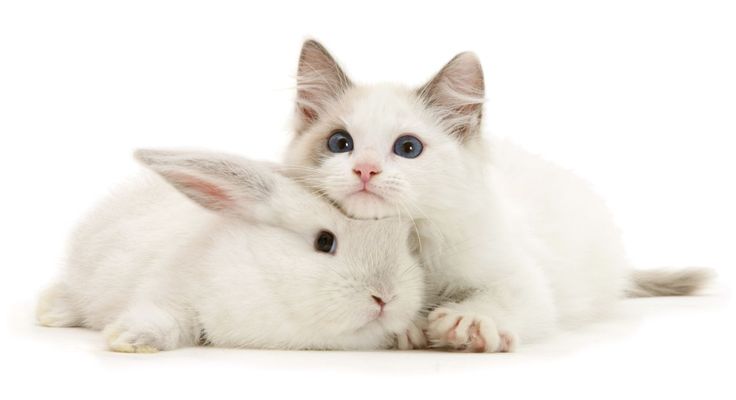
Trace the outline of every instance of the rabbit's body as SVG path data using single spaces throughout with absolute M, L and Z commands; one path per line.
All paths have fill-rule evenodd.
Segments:
M 227 158 L 220 164 L 197 166 L 197 156 L 181 158 L 165 153 L 143 154 L 140 158 L 165 178 L 150 174 L 124 186 L 95 210 L 77 230 L 71 240 L 66 271 L 58 283 L 45 292 L 39 304 L 38 317 L 41 324 L 53 326 L 81 326 L 104 331 L 111 348 L 120 351 L 154 351 L 194 345 L 203 340 L 216 346 L 293 349 L 376 349 L 390 346 L 398 335 L 411 335 L 417 342 L 419 334 L 411 323 L 423 301 L 423 276 L 409 250 L 407 225 L 398 221 L 358 221 L 348 219 L 330 205 L 255 162 L 238 171 L 240 159 Z M 314 237 L 322 231 L 335 232 L 338 249 L 333 255 L 314 250 Z

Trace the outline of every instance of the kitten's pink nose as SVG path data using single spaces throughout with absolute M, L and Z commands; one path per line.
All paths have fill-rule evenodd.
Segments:
M 353 172 L 360 177 L 361 181 L 365 183 L 369 181 L 373 176 L 378 174 L 382 171 L 374 164 L 365 163 L 363 164 L 359 164 L 354 167 Z

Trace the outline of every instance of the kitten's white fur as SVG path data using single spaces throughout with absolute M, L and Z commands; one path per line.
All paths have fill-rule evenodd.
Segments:
M 413 219 L 419 234 L 423 261 L 433 288 L 435 308 L 429 315 L 428 338 L 437 346 L 470 351 L 511 351 L 518 342 L 546 336 L 560 327 L 587 320 L 609 310 L 628 288 L 634 294 L 686 294 L 696 289 L 707 275 L 698 269 L 680 273 L 680 288 L 672 290 L 676 277 L 666 272 L 629 283 L 630 269 L 618 231 L 603 201 L 590 189 L 589 185 L 568 171 L 527 152 L 504 140 L 485 140 L 480 133 L 483 93 L 483 76 L 479 62 L 471 52 L 458 55 L 426 85 L 418 90 L 396 85 L 359 86 L 352 83 L 325 49 L 315 41 L 306 41 L 299 62 L 296 131 L 285 160 L 306 184 L 325 193 L 349 214 L 366 219 L 397 215 Z M 392 152 L 394 140 L 407 133 L 419 137 L 425 150 L 415 159 L 402 158 Z M 345 129 L 355 139 L 353 152 L 331 154 L 324 143 L 335 129 Z M 363 185 L 353 171 L 355 164 L 369 162 L 381 170 L 371 181 L 370 194 L 356 193 Z

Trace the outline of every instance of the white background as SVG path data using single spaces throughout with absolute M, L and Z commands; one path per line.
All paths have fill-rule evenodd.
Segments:
M 630 1 L 470 2 L 455 0 L 410 4 L 394 1 L 267 3 L 263 2 L 121 1 L 25 1 L 0 2 L 0 252 L 2 309 L 6 315 L 1 334 L 2 398 L 70 395 L 103 398 L 183 396 L 201 399 L 231 397 L 259 399 L 285 393 L 300 398 L 510 398 L 548 395 L 585 398 L 734 398 L 735 312 L 730 294 L 736 263 L 736 157 L 736 14 L 733 1 Z M 588 177 L 607 200 L 623 230 L 631 258 L 641 267 L 706 265 L 721 273 L 713 296 L 625 301 L 618 317 L 505 355 L 470 355 L 433 352 L 353 353 L 325 352 L 275 352 L 198 348 L 151 355 L 123 355 L 106 352 L 99 333 L 70 329 L 49 329 L 33 326 L 32 309 L 36 294 L 57 272 L 66 235 L 81 214 L 120 179 L 136 172 L 130 150 L 146 146 L 203 147 L 277 160 L 288 141 L 296 62 L 302 39 L 312 36 L 324 42 L 357 82 L 395 81 L 418 86 L 459 51 L 476 50 L 484 64 L 487 86 L 486 133 L 508 137 Z

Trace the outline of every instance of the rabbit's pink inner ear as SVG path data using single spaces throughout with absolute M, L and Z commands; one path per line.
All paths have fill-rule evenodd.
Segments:
M 177 172 L 168 172 L 164 174 L 168 180 L 172 182 L 176 188 L 195 201 L 207 208 L 214 210 L 223 210 L 231 208 L 234 204 L 232 197 L 222 188 L 216 184 L 195 176 Z

